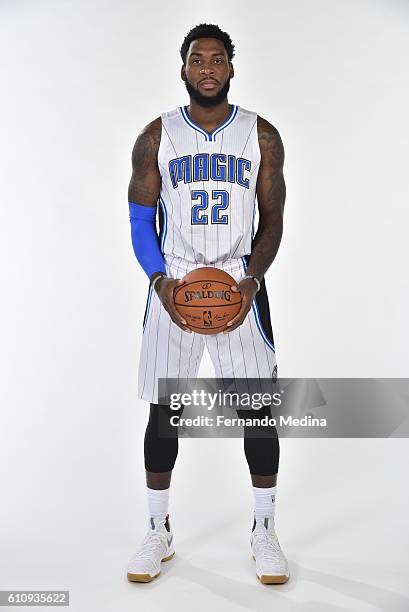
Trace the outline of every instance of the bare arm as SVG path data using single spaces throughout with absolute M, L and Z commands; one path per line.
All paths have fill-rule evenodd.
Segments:
M 161 180 L 157 159 L 161 136 L 161 118 L 159 117 L 145 127 L 139 135 L 135 143 L 132 154 L 132 174 L 128 190 L 128 201 L 136 204 L 156 208 L 160 192 Z M 155 289 L 164 307 L 175 324 L 185 331 L 189 331 L 186 326 L 186 322 L 175 309 L 173 298 L 174 287 L 184 284 L 182 280 L 163 277 L 155 282 Z M 152 273 L 151 282 L 161 273 Z
M 251 253 L 246 274 L 250 276 L 254 276 L 260 281 L 276 256 L 281 240 L 283 229 L 283 215 L 286 191 L 283 173 L 284 155 L 284 148 L 279 134 L 275 127 L 262 118 L 258 117 L 257 125 L 261 159 L 256 188 L 259 212 L 259 222 L 258 229 L 252 243 Z M 239 313 L 229 322 L 227 331 L 232 331 L 242 324 L 250 309 L 257 290 L 257 285 L 253 279 L 244 279 L 234 287 L 232 291 L 240 291 L 242 295 L 242 305 Z
M 161 136 L 161 119 L 159 117 L 146 126 L 139 135 L 135 143 L 132 153 L 132 174 L 128 190 L 128 201 L 143 205 L 156 207 L 160 191 L 161 179 L 157 161 L 157 157 Z
M 261 160 L 256 187 L 259 212 L 259 222 L 258 229 L 254 238 L 247 273 L 257 277 L 260 281 L 269 267 L 274 260 L 279 248 L 283 231 L 283 217 L 286 189 L 283 173 L 284 151 L 282 140 L 276 128 L 259 116 L 257 127 L 261 156 Z

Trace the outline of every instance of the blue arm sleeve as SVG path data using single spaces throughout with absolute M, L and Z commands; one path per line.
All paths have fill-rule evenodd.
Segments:
M 159 242 L 156 227 L 156 207 L 146 206 L 129 202 L 129 211 L 131 227 L 131 233 L 133 248 L 138 261 L 150 280 L 153 273 L 158 272 L 162 272 L 166 275 L 166 268 L 164 259 L 159 246 Z

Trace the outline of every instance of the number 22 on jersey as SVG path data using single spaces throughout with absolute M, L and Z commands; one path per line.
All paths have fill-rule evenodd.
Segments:
M 209 222 L 209 215 L 210 217 L 210 224 L 216 224 L 227 225 L 229 221 L 227 214 L 221 214 L 221 211 L 229 209 L 229 193 L 225 190 L 212 190 L 210 203 L 209 200 L 209 193 L 204 190 L 192 190 L 191 195 L 192 200 L 191 221 L 191 225 L 207 225 Z

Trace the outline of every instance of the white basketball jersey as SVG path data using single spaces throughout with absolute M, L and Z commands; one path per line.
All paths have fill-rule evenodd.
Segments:
M 162 133 L 158 156 L 158 163 L 162 181 L 159 202 L 160 245 L 166 260 L 172 256 L 205 265 L 223 262 L 250 254 L 256 206 L 256 182 L 261 158 L 257 130 L 257 114 L 232 104 L 230 116 L 210 134 L 192 121 L 185 106 L 162 114 Z

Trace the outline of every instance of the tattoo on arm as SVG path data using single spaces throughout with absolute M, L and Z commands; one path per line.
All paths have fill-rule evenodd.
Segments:
M 157 118 L 145 127 L 138 137 L 135 143 L 132 154 L 132 167 L 133 169 L 128 191 L 128 200 L 135 203 L 145 204 L 149 206 L 156 206 L 157 200 L 159 196 L 160 186 L 160 174 L 157 161 L 157 157 L 161 136 L 161 119 Z
M 275 258 L 280 244 L 283 230 L 283 217 L 286 189 L 283 173 L 284 151 L 282 140 L 276 128 L 259 116 L 257 126 L 261 157 L 261 161 L 257 181 L 257 196 L 259 211 L 259 223 L 257 232 L 253 240 L 247 274 L 256 276 L 261 279 Z

